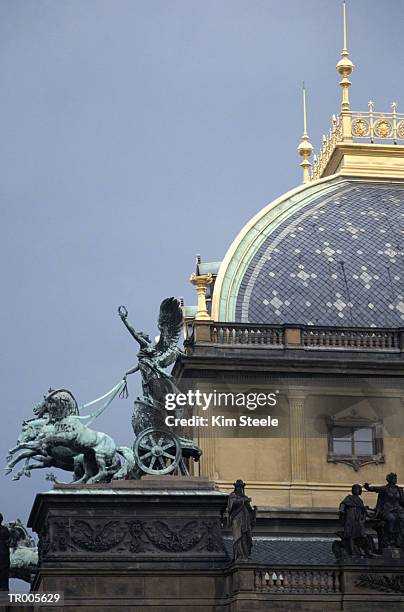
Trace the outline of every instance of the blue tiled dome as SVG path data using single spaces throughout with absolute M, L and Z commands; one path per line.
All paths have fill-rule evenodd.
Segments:
M 322 193 L 291 213 L 273 228 L 256 250 L 244 271 L 235 300 L 235 321 L 280 324 L 287 323 L 341 326 L 404 327 L 404 183 L 380 182 L 374 183 L 343 180 L 332 193 Z

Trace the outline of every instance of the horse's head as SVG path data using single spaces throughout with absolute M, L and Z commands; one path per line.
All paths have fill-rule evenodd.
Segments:
M 10 548 L 15 549 L 20 546 L 31 548 L 35 548 L 35 542 L 28 532 L 21 520 L 17 518 L 15 521 L 11 521 L 8 525 L 10 536 Z
M 41 403 L 34 408 L 34 414 L 39 417 L 43 416 L 45 414 L 49 415 L 49 421 L 52 422 L 62 419 L 67 416 L 72 415 L 79 415 L 79 410 L 78 405 L 76 400 L 71 392 L 65 389 L 60 389 L 58 390 L 52 390 L 46 395 Z
M 43 416 L 47 409 L 46 396 L 43 401 L 40 403 L 35 405 L 33 409 L 33 414 L 34 412 L 35 416 L 39 417 Z M 25 421 L 24 424 L 25 426 Z

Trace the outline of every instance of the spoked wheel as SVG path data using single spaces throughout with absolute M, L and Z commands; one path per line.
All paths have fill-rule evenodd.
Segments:
M 139 468 L 147 474 L 156 475 L 164 475 L 173 472 L 177 467 L 180 461 L 182 454 L 181 446 L 177 436 L 168 430 L 152 428 L 148 428 L 139 434 L 135 440 L 133 449 L 136 462 Z

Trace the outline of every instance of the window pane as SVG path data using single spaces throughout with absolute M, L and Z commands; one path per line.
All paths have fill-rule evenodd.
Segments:
M 372 429 L 373 428 L 359 428 L 354 430 L 354 438 L 355 442 L 359 441 L 364 442 L 368 442 L 373 440 Z
M 373 447 L 373 442 L 369 442 L 365 441 L 367 442 L 355 442 L 355 455 L 373 455 L 374 450 Z
M 339 455 L 351 455 L 353 451 L 352 450 L 352 444 L 351 440 L 338 439 L 334 439 L 333 442 L 333 450 L 334 454 Z
M 332 437 L 335 439 L 351 439 L 352 435 L 352 430 L 351 428 L 343 427 L 334 427 L 332 431 Z

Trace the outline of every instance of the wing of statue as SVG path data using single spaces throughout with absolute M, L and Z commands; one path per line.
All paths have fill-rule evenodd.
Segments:
M 166 299 L 161 303 L 159 316 L 158 327 L 160 331 L 160 337 L 155 347 L 157 364 L 161 367 L 166 367 L 170 365 L 175 361 L 177 354 L 177 345 L 182 330 L 183 318 L 182 310 L 179 302 L 177 298 L 172 297 Z

